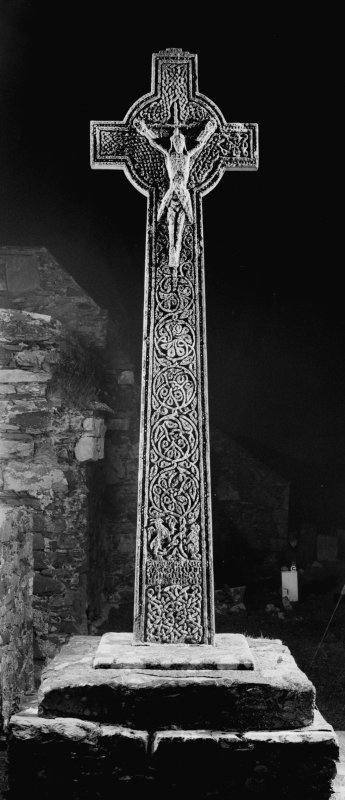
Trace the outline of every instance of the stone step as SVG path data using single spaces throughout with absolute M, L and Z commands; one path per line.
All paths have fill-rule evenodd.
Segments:
M 166 644 L 145 643 L 141 644 L 134 644 L 133 634 L 110 632 L 103 635 L 97 648 L 93 663 L 94 668 L 150 669 L 171 670 L 211 669 L 221 670 L 254 669 L 254 659 L 247 640 L 243 634 L 216 634 L 214 645 Z
M 39 714 L 48 717 L 76 717 L 82 719 L 153 731 L 171 727 L 185 729 L 208 728 L 218 730 L 289 730 L 312 724 L 314 711 L 315 691 L 311 682 L 299 669 L 289 651 L 279 640 L 252 639 L 248 640 L 255 662 L 255 670 L 214 670 L 124 669 L 93 669 L 93 662 L 100 638 L 76 636 L 69 641 L 43 672 L 39 698 Z
M 34 796 L 41 800 L 97 798 L 136 798 L 146 791 L 155 800 L 159 798 L 211 798 L 263 796 L 276 799 L 296 797 L 325 798 L 330 796 L 338 755 L 338 742 L 333 730 L 316 710 L 312 725 L 299 730 L 240 731 L 194 730 L 169 730 L 153 732 L 65 717 L 45 718 L 38 716 L 37 705 L 11 717 L 9 758 L 11 788 L 15 797 Z

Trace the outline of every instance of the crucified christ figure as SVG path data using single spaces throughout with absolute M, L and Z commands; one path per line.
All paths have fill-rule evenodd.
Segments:
M 166 168 L 169 179 L 169 186 L 159 206 L 157 218 L 160 219 L 166 208 L 169 234 L 169 265 L 172 269 L 174 278 L 176 278 L 179 264 L 183 232 L 186 216 L 189 222 L 193 222 L 193 209 L 190 194 L 187 186 L 192 162 L 195 157 L 202 149 L 216 128 L 216 122 L 213 118 L 207 122 L 204 129 L 198 136 L 197 144 L 191 149 L 187 150 L 185 137 L 180 131 L 178 123 L 175 123 L 174 132 L 170 139 L 169 150 L 156 142 L 157 134 L 148 128 L 145 122 L 139 118 L 134 121 L 134 126 L 139 133 L 147 138 L 153 147 L 164 154 Z

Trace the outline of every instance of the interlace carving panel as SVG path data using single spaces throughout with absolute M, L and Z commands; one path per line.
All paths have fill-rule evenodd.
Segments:
M 148 511 L 142 521 L 145 550 L 143 582 L 146 586 L 145 639 L 152 642 L 177 642 L 200 643 L 207 640 L 207 633 L 204 629 L 204 618 L 208 610 L 202 606 L 207 596 L 202 555 L 206 555 L 208 515 L 205 480 L 206 419 L 205 396 L 203 381 L 205 377 L 202 305 L 200 298 L 202 287 L 201 265 L 195 255 L 195 225 L 185 224 L 178 274 L 173 274 L 168 261 L 169 242 L 166 224 L 162 221 L 158 226 L 156 237 L 156 256 L 148 287 L 150 318 L 153 322 L 151 333 L 151 350 L 148 354 L 147 370 L 152 370 L 150 384 L 151 395 L 146 404 L 147 418 L 145 428 L 146 436 L 142 488 L 142 507 Z

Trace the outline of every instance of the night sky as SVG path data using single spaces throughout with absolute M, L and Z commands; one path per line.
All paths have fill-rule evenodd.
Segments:
M 163 5 L 165 17 L 152 9 L 139 18 L 114 3 L 76 4 L 4 2 L 0 11 L 1 31 L 0 100 L 1 104 L 0 163 L 1 245 L 45 246 L 91 296 L 113 316 L 121 303 L 129 321 L 129 347 L 134 363 L 140 371 L 146 212 L 146 200 L 118 171 L 91 171 L 89 164 L 89 120 L 122 119 L 133 102 L 150 90 L 151 52 L 173 46 L 199 54 L 199 89 L 219 106 L 227 120 L 259 122 L 260 166 L 258 173 L 228 173 L 204 201 L 204 217 L 208 339 L 210 419 L 213 425 L 307 462 L 345 462 L 345 339 L 340 169 L 344 147 L 339 117 L 343 92 L 341 51 L 335 38 L 306 38 L 297 25 L 292 37 L 282 24 L 272 22 L 263 34 L 245 24 L 231 26 L 218 14 L 208 20 L 200 14 L 188 22 L 185 6 Z

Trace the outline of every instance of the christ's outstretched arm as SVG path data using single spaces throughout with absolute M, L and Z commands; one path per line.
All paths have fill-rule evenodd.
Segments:
M 146 137 L 150 143 L 154 148 L 158 150 L 166 156 L 167 151 L 159 144 L 156 141 L 156 134 L 151 130 L 147 126 L 143 119 L 138 118 L 134 120 L 133 124 L 138 133 Z
M 199 153 L 216 129 L 217 125 L 216 121 L 212 117 L 207 123 L 203 131 L 199 134 L 198 139 L 198 144 L 194 148 L 189 151 L 190 156 L 194 156 Z

